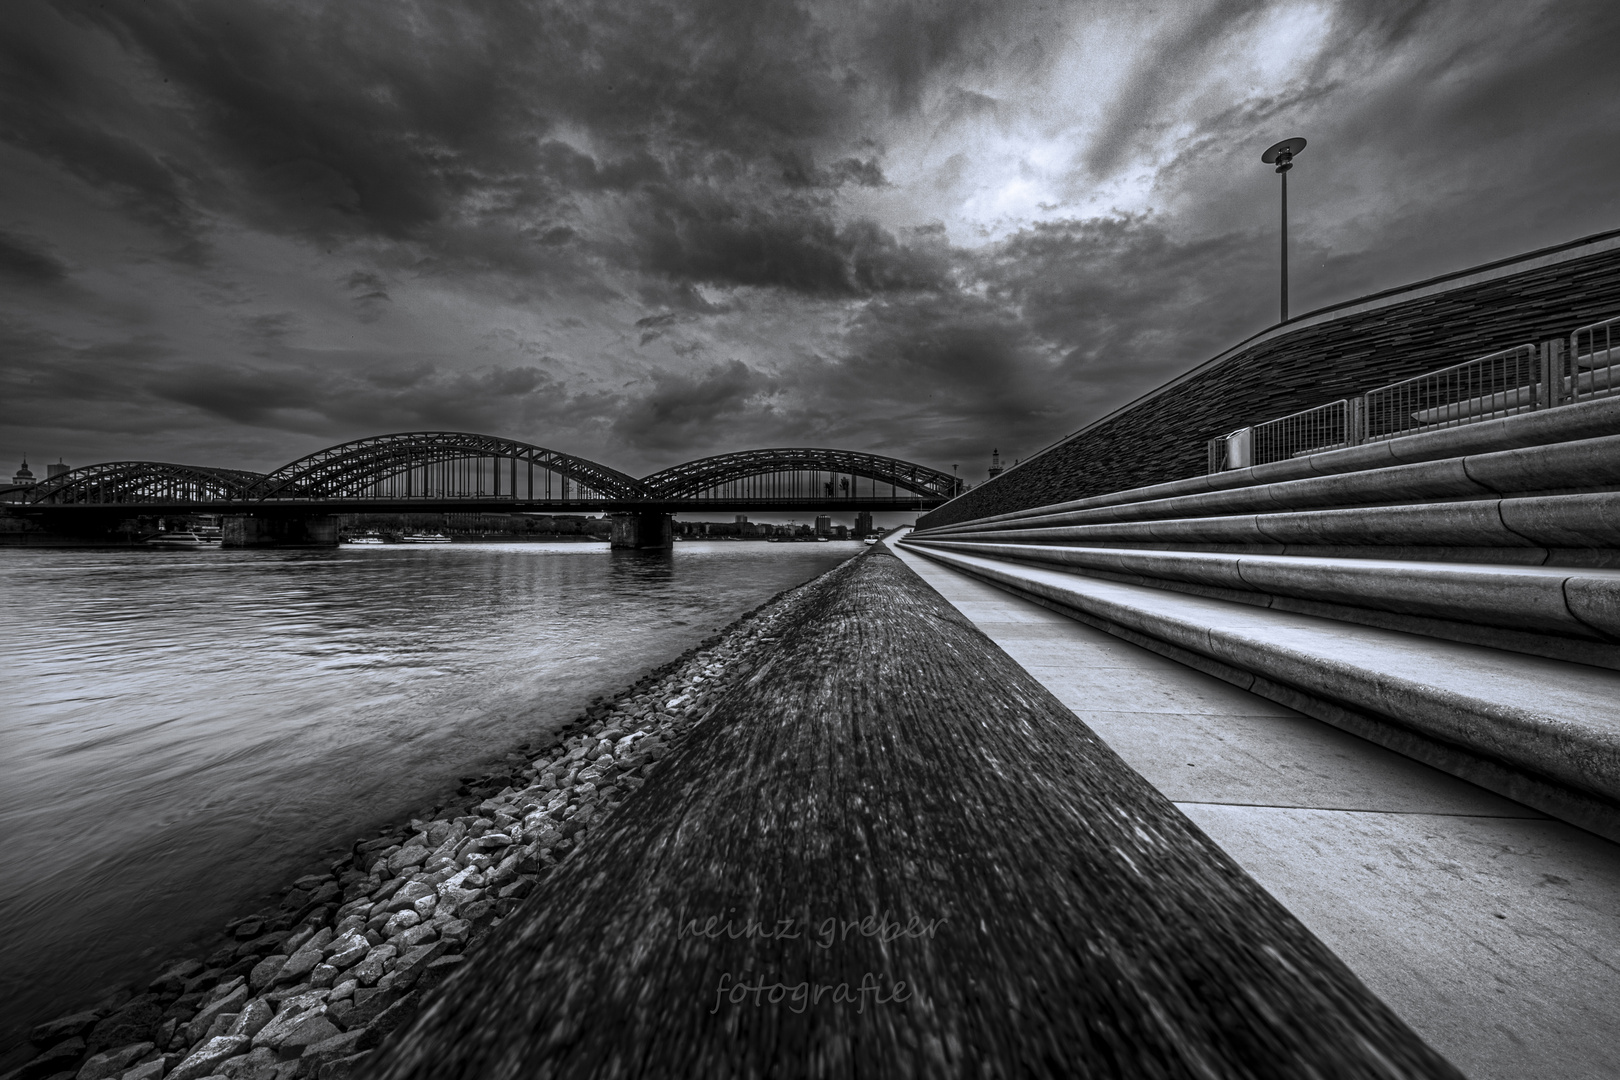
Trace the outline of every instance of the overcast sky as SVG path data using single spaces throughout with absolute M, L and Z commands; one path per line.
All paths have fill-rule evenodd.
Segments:
M 991 446 L 1021 457 L 1276 320 L 1277 177 L 1257 159 L 1270 142 L 1300 134 L 1311 141 L 1290 177 L 1295 311 L 1620 226 L 1620 2 L 1576 2 L 935 2 L 295 0 L 11 0 L 0 50 L 0 464 L 152 459 L 266 469 L 336 441 L 391 431 L 448 428 L 504 435 L 584 455 L 637 475 L 705 454 L 762 446 L 834 446 L 888 453 L 982 478 Z

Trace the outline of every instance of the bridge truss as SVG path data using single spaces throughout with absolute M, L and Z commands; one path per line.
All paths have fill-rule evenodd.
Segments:
M 72 470 L 37 484 L 28 492 L 27 501 L 34 504 L 60 506 L 81 506 L 226 502 L 245 499 L 247 491 L 265 475 L 240 470 L 140 461 L 126 461 L 99 464 Z
M 649 475 L 642 480 L 651 495 L 662 500 L 735 503 L 810 502 L 823 498 L 844 502 L 861 500 L 861 481 L 868 485 L 866 498 L 895 500 L 907 497 L 944 500 L 956 495 L 960 484 L 953 476 L 910 462 L 872 454 L 832 449 L 775 448 L 746 451 L 699 459 Z
M 635 500 L 646 494 L 640 481 L 606 466 L 562 452 L 494 436 L 439 431 L 390 434 L 358 440 L 321 450 L 276 469 L 247 492 L 250 498 L 265 500 L 293 498 L 328 500 L 450 499 L 491 497 L 527 501 Z
M 670 512 L 728 509 L 919 509 L 940 504 L 961 490 L 955 477 L 902 459 L 820 447 L 759 449 L 698 459 L 639 479 L 584 458 L 524 442 L 465 432 L 427 431 L 383 435 L 346 442 L 302 457 L 269 473 L 153 462 L 116 462 L 77 468 L 35 486 L 24 495 L 24 504 L 44 509 L 141 507 L 164 510 L 370 512 L 445 510 L 633 510 Z

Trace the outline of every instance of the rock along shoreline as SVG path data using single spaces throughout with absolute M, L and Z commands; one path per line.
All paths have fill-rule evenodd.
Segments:
M 85 1010 L 35 1026 L 27 1036 L 37 1054 L 0 1080 L 341 1080 L 366 1059 L 387 1035 L 413 1015 L 423 995 L 455 969 L 555 866 L 573 856 L 627 796 L 636 790 L 682 737 L 709 714 L 717 698 L 751 670 L 759 644 L 772 639 L 817 577 L 779 594 L 617 694 L 594 700 L 581 716 L 508 757 L 504 770 L 464 780 L 446 806 L 355 841 L 350 853 L 287 887 L 279 904 L 230 921 L 212 952 L 167 960 L 145 987 L 130 987 Z

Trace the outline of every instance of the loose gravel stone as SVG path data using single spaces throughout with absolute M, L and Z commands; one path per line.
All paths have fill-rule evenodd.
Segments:
M 362 959 L 369 951 L 371 947 L 362 934 L 353 931 L 335 940 L 327 947 L 325 954 L 325 962 L 341 971 Z
M 274 1012 L 270 1004 L 260 998 L 247 1003 L 242 1009 L 228 1034 L 252 1038 L 267 1025 L 274 1016 Z
M 238 985 L 199 1011 L 188 1024 L 186 1028 L 186 1036 L 188 1043 L 195 1043 L 204 1038 L 211 1028 L 216 1018 L 226 1013 L 238 1013 L 249 997 L 249 988 L 245 985 Z
M 166 1076 L 163 1080 L 200 1080 L 215 1073 L 218 1066 L 248 1049 L 249 1040 L 241 1036 L 221 1036 L 210 1040 L 183 1060 Z
M 75 1080 L 108 1080 L 122 1075 L 132 1064 L 155 1049 L 152 1042 L 141 1042 L 94 1055 L 87 1059 L 76 1075 Z
M 120 1080 L 160 1080 L 168 1067 L 169 1063 L 162 1057 L 148 1062 L 134 1066 L 127 1070 L 121 1075 Z
M 326 1009 L 324 1005 L 318 1010 L 311 1011 L 292 1024 L 276 1046 L 279 1056 L 284 1059 L 300 1055 L 309 1047 L 341 1034 L 342 1030 L 326 1015 Z
M 396 955 L 397 951 L 393 945 L 378 945 L 370 951 L 366 959 L 351 969 L 350 973 L 361 986 L 373 986 L 384 974 L 386 964 Z
M 266 1080 L 277 1073 L 279 1058 L 275 1051 L 267 1048 L 260 1048 L 230 1059 L 218 1067 L 217 1075 L 230 1080 L 258 1080 L 262 1077 Z
M 28 1040 L 36 1046 L 48 1046 L 76 1036 L 85 1036 L 101 1018 L 101 1014 L 93 1011 L 86 1011 L 68 1015 L 40 1024 L 29 1031 Z
M 414 909 L 407 909 L 393 914 L 384 925 L 382 931 L 384 938 L 391 938 L 420 923 L 421 918 Z
M 87 1052 L 92 1055 L 107 1049 L 150 1039 L 163 1019 L 163 1007 L 152 996 L 133 999 L 94 1026 L 86 1040 Z
M 254 992 L 259 992 L 273 983 L 289 959 L 284 956 L 277 955 L 268 957 L 256 964 L 252 970 L 248 979 L 249 985 Z
M 431 853 L 427 847 L 415 845 L 401 849 L 389 857 L 386 864 L 391 873 L 398 874 L 409 868 L 417 866 L 426 861 Z

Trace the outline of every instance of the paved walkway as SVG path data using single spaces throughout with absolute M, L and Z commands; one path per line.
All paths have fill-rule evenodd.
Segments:
M 1171 799 L 1331 948 L 1414 1029 L 1474 1080 L 1620 1077 L 1620 847 L 1561 822 L 897 547 L 900 557 Z

